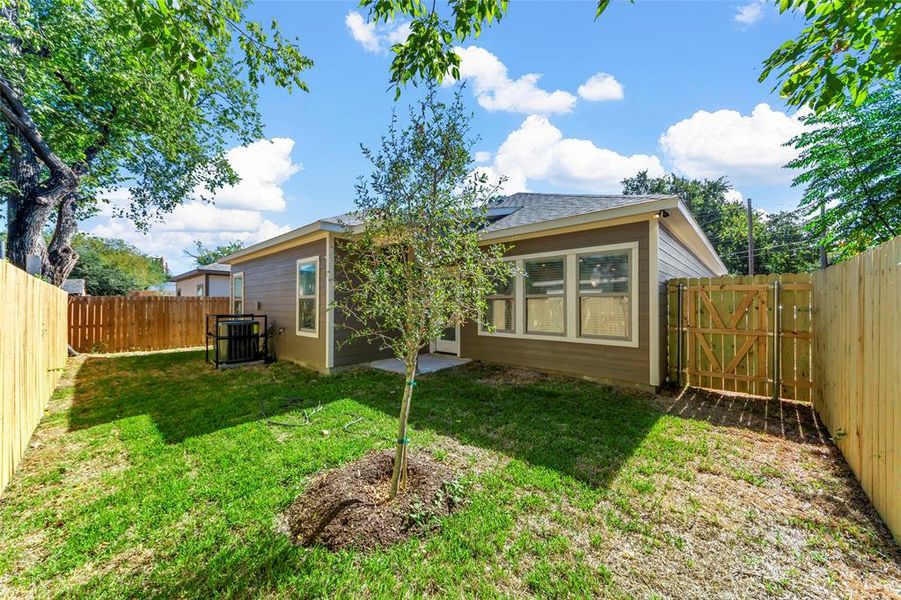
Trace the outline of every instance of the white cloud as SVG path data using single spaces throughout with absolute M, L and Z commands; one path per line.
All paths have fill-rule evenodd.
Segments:
M 508 178 L 503 188 L 504 194 L 527 190 L 530 181 L 546 182 L 567 190 L 577 189 L 595 193 L 621 193 L 621 180 L 646 169 L 651 177 L 663 176 L 664 170 L 657 156 L 638 154 L 626 156 L 609 149 L 599 147 L 589 140 L 573 138 L 564 138 L 562 132 L 549 122 L 547 118 L 539 115 L 529 115 L 516 131 L 511 132 L 499 148 L 491 165 L 476 170 L 487 174 L 493 180 L 502 175 Z
M 533 73 L 526 74 L 514 80 L 509 77 L 507 67 L 492 53 L 478 46 L 470 46 L 466 48 L 456 47 L 456 52 L 461 57 L 460 72 L 460 79 L 472 82 L 473 90 L 480 106 L 490 111 L 501 111 L 546 114 L 570 112 L 578 99 L 572 94 L 563 90 L 547 91 L 537 86 L 541 75 Z M 451 79 L 445 79 L 445 85 L 456 83 Z
M 734 16 L 734 20 L 739 23 L 746 25 L 752 25 L 764 17 L 764 0 L 752 0 L 752 1 L 744 5 L 738 7 Z
M 588 101 L 596 101 L 619 100 L 623 99 L 624 95 L 623 86 L 618 82 L 614 76 L 603 72 L 598 72 L 587 80 L 584 84 L 580 85 L 578 89 L 578 93 L 581 98 Z
M 474 161 L 478 163 L 485 163 L 491 160 L 491 156 L 492 156 L 491 152 L 485 151 L 476 151 L 473 156 Z
M 386 51 L 393 45 L 397 43 L 404 43 L 409 35 L 410 31 L 410 22 L 383 24 L 370 23 L 358 12 L 351 10 L 345 15 L 345 24 L 352 37 L 367 51 L 373 53 L 378 53 Z
M 191 260 L 183 254 L 183 250 L 192 246 L 195 239 L 214 246 L 237 240 L 250 244 L 287 232 L 291 227 L 278 224 L 265 216 L 264 212 L 280 212 L 285 210 L 286 202 L 282 184 L 301 168 L 291 157 L 295 141 L 289 138 L 262 139 L 245 147 L 233 148 L 227 152 L 228 161 L 242 179 L 237 185 L 220 190 L 213 195 L 213 203 L 202 202 L 195 196 L 162 217 L 162 221 L 153 224 L 147 234 L 137 231 L 130 220 L 115 217 L 115 209 L 128 207 L 129 191 L 123 188 L 110 190 L 103 194 L 110 204 L 103 205 L 86 232 L 99 236 L 123 239 L 151 255 L 164 256 L 175 273 L 191 268 Z
M 731 189 L 725 193 L 725 199 L 730 202 L 745 202 L 744 195 L 737 189 Z
M 803 109 L 790 116 L 762 102 L 754 108 L 750 115 L 743 115 L 734 110 L 698 111 L 690 117 L 671 126 L 659 139 L 662 149 L 677 171 L 689 177 L 709 178 L 727 176 L 735 182 L 754 184 L 782 184 L 791 180 L 792 172 L 781 167 L 798 155 L 796 149 L 782 145 L 802 131 L 804 126 L 800 119 L 809 112 Z
M 237 185 L 224 188 L 215 193 L 215 202 L 217 206 L 244 207 L 267 211 L 283 211 L 286 207 L 284 195 L 281 184 L 301 169 L 301 165 L 294 163 L 291 155 L 295 142 L 290 138 L 274 138 L 270 140 L 263 139 L 243 147 L 234 148 L 228 151 L 227 158 L 232 167 L 242 180 Z

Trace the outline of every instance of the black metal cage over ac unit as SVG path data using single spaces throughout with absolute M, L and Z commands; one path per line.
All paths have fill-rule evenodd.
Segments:
M 206 360 L 220 366 L 262 361 L 268 361 L 269 356 L 267 335 L 268 327 L 268 315 L 244 314 L 217 314 L 206 316 Z

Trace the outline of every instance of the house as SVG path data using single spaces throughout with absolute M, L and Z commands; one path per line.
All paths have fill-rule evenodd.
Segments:
M 175 296 L 229 296 L 230 266 L 226 264 L 213 263 L 185 272 L 174 277 L 170 280 L 176 284 Z
M 489 223 L 481 235 L 483 244 L 503 243 L 510 247 L 506 259 L 517 262 L 523 274 L 491 295 L 485 321 L 495 326 L 491 333 L 479 322 L 448 330 L 430 349 L 473 359 L 652 388 L 661 384 L 666 370 L 666 281 L 676 276 L 702 277 L 726 274 L 726 268 L 684 204 L 675 196 L 572 195 L 520 193 L 492 202 L 488 210 Z M 341 344 L 348 336 L 341 315 L 327 309 L 334 296 L 333 273 L 337 240 L 359 226 L 339 217 L 320 220 L 236 252 L 221 261 L 230 265 L 232 311 L 266 313 L 279 331 L 274 342 L 277 356 L 326 373 L 388 356 L 386 352 L 362 340 Z

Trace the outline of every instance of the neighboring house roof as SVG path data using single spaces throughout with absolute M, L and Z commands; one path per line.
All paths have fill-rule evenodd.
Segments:
M 227 264 L 217 263 L 211 263 L 211 264 L 196 268 L 192 270 L 173 276 L 170 281 L 176 282 L 201 275 L 229 275 L 231 271 L 231 266 Z
M 488 206 L 489 225 L 482 230 L 482 240 L 503 239 L 550 230 L 659 212 L 664 219 L 660 221 L 696 253 L 700 259 L 714 271 L 725 275 L 728 270 L 687 208 L 676 195 L 611 195 L 518 193 L 491 201 Z M 221 259 L 222 262 L 232 262 L 249 255 L 266 250 L 273 252 L 276 246 L 289 245 L 293 241 L 320 231 L 344 233 L 362 226 L 362 220 L 353 212 L 317 221 L 241 250 Z
M 61 289 L 71 295 L 86 295 L 86 280 L 82 278 L 80 279 L 68 279 L 64 280 L 61 286 Z

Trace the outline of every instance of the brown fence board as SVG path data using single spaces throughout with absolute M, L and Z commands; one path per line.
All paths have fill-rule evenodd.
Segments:
M 90 297 L 71 297 L 69 301 L 69 344 L 78 352 L 106 352 L 147 351 L 200 346 L 204 344 L 204 315 L 228 313 L 229 307 L 228 297 Z

